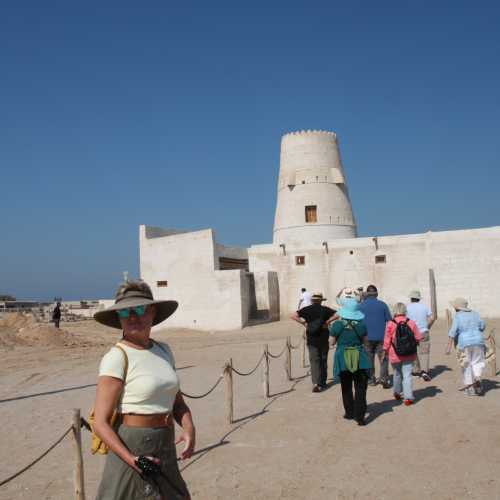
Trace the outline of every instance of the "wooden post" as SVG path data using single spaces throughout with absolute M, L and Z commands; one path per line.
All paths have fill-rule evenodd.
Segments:
M 233 380 L 232 361 L 232 357 L 226 364 L 224 369 L 225 385 L 225 399 L 226 415 L 226 419 L 227 423 L 232 424 L 234 419 L 233 416 Z
M 264 398 L 268 398 L 270 394 L 269 389 L 270 385 L 269 384 L 269 361 L 268 348 L 268 344 L 265 344 L 264 348 L 264 352 L 263 375 L 263 386 Z
M 305 368 L 306 368 L 306 335 L 305 330 L 302 336 L 302 367 Z
M 291 337 L 287 337 L 286 344 L 286 358 L 285 363 L 286 363 L 285 367 L 288 381 L 292 381 L 291 364 Z
M 490 333 L 489 340 L 492 352 L 492 353 L 489 360 L 489 374 L 491 377 L 495 377 L 497 372 L 496 357 L 496 345 L 495 332 L 493 329 Z
M 81 432 L 81 422 L 80 409 L 73 409 L 72 414 L 72 419 L 71 423 L 73 436 L 75 460 L 74 477 L 75 499 L 78 500 L 85 500 L 84 481 L 84 471 L 82 451 Z
M 438 318 L 437 309 L 437 303 L 436 286 L 435 277 L 433 269 L 429 269 L 429 283 L 430 289 L 431 309 L 433 318 L 436 319 Z

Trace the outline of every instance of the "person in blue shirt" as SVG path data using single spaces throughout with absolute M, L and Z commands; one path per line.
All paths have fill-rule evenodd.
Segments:
M 483 395 L 484 391 L 481 382 L 482 373 L 486 365 L 485 360 L 485 341 L 482 333 L 485 329 L 485 322 L 480 318 L 479 314 L 468 307 L 468 302 L 463 298 L 456 298 L 451 304 L 454 308 L 456 312 L 455 316 L 448 334 L 449 338 L 446 354 L 450 354 L 452 345 L 455 343 L 460 353 L 460 363 L 462 367 L 463 381 L 465 387 L 464 391 L 466 395 Z
M 379 360 L 380 366 L 380 377 L 379 381 L 386 390 L 391 387 L 389 380 L 388 365 L 388 361 L 383 348 L 386 323 L 391 320 L 391 313 L 386 303 L 378 299 L 378 291 L 375 285 L 369 285 L 366 290 L 366 295 L 365 299 L 360 305 L 360 309 L 365 316 L 364 321 L 368 334 L 368 339 L 366 349 L 373 368 L 370 370 L 370 385 L 376 385 L 377 381 L 375 375 L 375 366 L 374 362 L 376 353 Z

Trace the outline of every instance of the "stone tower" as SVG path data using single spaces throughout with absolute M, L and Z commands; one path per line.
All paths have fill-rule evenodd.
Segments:
M 280 167 L 273 237 L 274 244 L 321 242 L 335 239 L 356 237 L 356 227 L 339 151 L 337 138 L 335 132 L 319 131 L 301 131 L 283 135 L 281 143 Z

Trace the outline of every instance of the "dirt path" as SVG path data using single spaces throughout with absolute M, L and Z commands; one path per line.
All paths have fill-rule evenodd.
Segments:
M 182 466 L 194 499 L 206 500 L 225 499 L 390 499 L 394 498 L 471 499 L 500 498 L 500 429 L 498 422 L 500 399 L 499 383 L 496 379 L 486 380 L 487 393 L 483 398 L 467 397 L 457 390 L 459 377 L 454 357 L 443 356 L 446 331 L 442 323 L 433 328 L 431 356 L 436 376 L 428 383 L 415 379 L 416 405 L 407 408 L 392 399 L 392 391 L 376 387 L 368 391 L 369 414 L 367 427 L 362 428 L 344 419 L 338 383 L 321 394 L 312 394 L 310 382 L 300 362 L 300 349 L 293 353 L 293 383 L 286 380 L 282 358 L 271 361 L 271 390 L 274 396 L 266 401 L 263 397 L 260 370 L 246 378 L 235 377 L 235 425 L 224 424 L 223 384 L 206 399 L 189 401 L 198 427 L 198 454 Z M 79 406 L 85 416 L 92 405 L 99 359 L 118 336 L 93 323 L 67 325 L 68 331 L 79 341 L 69 347 L 18 347 L 1 351 L 0 382 L 0 480 L 24 466 L 60 435 L 70 422 L 71 408 Z M 288 334 L 296 344 L 300 338 L 300 326 L 289 322 L 281 322 L 228 333 L 205 333 L 164 330 L 155 334 L 156 338 L 168 340 L 175 354 L 183 389 L 187 393 L 201 394 L 216 380 L 225 361 L 231 357 L 236 368 L 243 371 L 251 369 L 260 357 L 265 342 L 275 354 L 280 351 Z M 0 499 L 72 499 L 72 452 L 70 440 L 66 440 L 34 468 L 0 489 Z M 104 460 L 88 453 L 89 435 L 84 431 L 86 489 L 88 499 L 94 498 Z

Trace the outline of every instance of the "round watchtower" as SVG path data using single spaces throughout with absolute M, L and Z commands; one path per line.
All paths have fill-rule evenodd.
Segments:
M 273 238 L 274 244 L 291 243 L 321 242 L 333 239 L 356 237 L 356 227 L 339 151 L 337 138 L 335 132 L 319 131 L 299 131 L 282 136 L 276 212 L 274 224 Z

